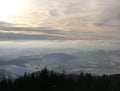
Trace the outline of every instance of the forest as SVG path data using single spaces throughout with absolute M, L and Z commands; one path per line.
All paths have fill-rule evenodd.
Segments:
M 71 74 L 66 74 L 64 70 L 63 73 L 55 73 L 57 72 L 47 70 L 47 68 L 44 68 L 44 69 L 38 72 L 36 72 L 29 74 L 25 73 L 24 75 L 19 77 L 14 80 L 3 78 L 0 82 L 0 91 L 120 91 L 120 76 L 119 74 L 109 75 L 105 75 L 99 76 L 81 72 L 79 75 Z

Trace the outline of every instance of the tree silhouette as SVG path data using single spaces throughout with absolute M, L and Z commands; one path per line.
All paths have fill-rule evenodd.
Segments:
M 56 73 L 52 71 L 48 71 L 47 68 L 45 68 L 39 72 L 37 72 L 30 74 L 26 74 L 26 73 L 22 76 L 14 80 L 7 79 L 3 78 L 0 82 L 0 91 L 120 91 L 120 75 L 113 75 L 107 76 L 109 75 L 98 76 L 94 76 L 90 74 L 79 73 L 81 74 L 79 75 L 70 74 L 72 75 L 66 75 L 64 70 L 63 73 Z

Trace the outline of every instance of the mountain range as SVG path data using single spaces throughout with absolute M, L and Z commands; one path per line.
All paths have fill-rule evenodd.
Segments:
M 26 73 L 30 73 L 34 72 L 39 71 L 45 67 L 46 67 L 50 70 L 55 70 L 53 71 L 62 73 L 64 69 L 68 74 L 71 73 L 79 74 L 81 72 L 88 72 L 94 74 L 100 74 L 98 75 L 105 74 L 110 74 L 119 73 L 120 71 L 120 52 L 119 50 L 113 51 L 97 50 L 95 51 L 85 51 L 71 52 L 53 52 L 43 53 L 37 52 L 29 55 L 24 53 L 26 55 L 16 56 L 12 56 L 8 58 L 6 57 L 0 57 L 0 70 L 1 74 L 0 75 L 7 72 L 8 74 L 10 73 L 19 75 L 23 75 L 26 71 Z

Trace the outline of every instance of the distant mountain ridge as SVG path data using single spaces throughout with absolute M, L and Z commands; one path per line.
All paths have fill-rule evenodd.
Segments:
M 45 53 L 43 54 L 39 53 L 30 55 L 18 56 L 17 57 L 15 56 L 8 60 L 5 60 L 5 58 L 2 62 L 3 57 L 0 61 L 0 69 L 5 69 L 7 72 L 19 74 L 24 74 L 26 72 L 30 73 L 41 70 L 42 69 L 45 67 L 46 67 L 50 70 L 52 70 L 52 69 L 57 72 L 63 72 L 61 71 L 66 70 L 67 73 L 74 73 L 78 74 L 82 71 L 87 73 L 87 72 L 95 74 L 108 74 L 119 73 L 120 71 L 119 67 L 120 65 L 120 51 L 110 51 L 98 50 L 96 51 L 84 51 L 73 53 L 65 53 L 61 52 L 49 53 Z

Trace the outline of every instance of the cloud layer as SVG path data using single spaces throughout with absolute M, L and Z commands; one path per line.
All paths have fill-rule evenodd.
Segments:
M 16 16 L 15 15 L 8 17 L 10 19 L 0 21 L 0 40 L 120 40 L 119 34 L 120 34 L 120 7 L 120 1 L 118 0 L 103 0 L 105 1 L 97 0 L 74 0 L 76 1 L 70 0 L 26 0 L 27 4 L 25 8 L 24 12 Z

